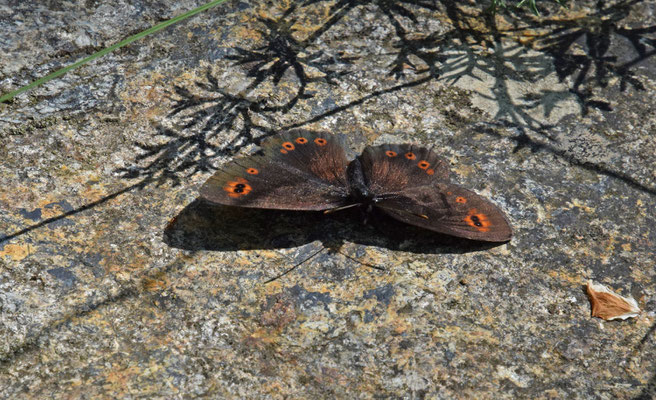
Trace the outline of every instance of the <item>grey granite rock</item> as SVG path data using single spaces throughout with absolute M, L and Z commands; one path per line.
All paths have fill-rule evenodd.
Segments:
M 656 155 L 654 2 L 577 2 L 566 9 L 545 2 L 540 18 L 511 9 L 492 17 L 475 4 L 410 0 L 399 1 L 317 2 L 231 1 L 106 56 L 0 106 L 0 398 L 595 398 L 648 399 L 656 389 Z M 215 167 L 239 154 L 256 150 L 260 138 L 297 126 L 345 133 L 354 155 L 371 143 L 412 142 L 435 147 L 450 163 L 455 181 L 491 199 L 507 213 L 515 231 L 511 242 L 497 246 L 470 243 L 385 221 L 363 227 L 349 211 L 332 215 L 212 207 L 198 200 L 198 189 Z M 109 1 L 0 4 L 0 90 L 4 93 L 204 2 Z M 644 312 L 636 319 L 608 322 L 592 317 L 583 284 L 592 278 L 636 299 Z M 263 283 L 297 263 L 302 264 L 279 280 Z

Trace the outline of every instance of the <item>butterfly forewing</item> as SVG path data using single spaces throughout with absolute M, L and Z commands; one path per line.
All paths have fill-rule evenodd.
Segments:
M 509 224 L 503 212 L 489 201 L 473 192 L 452 184 L 444 183 L 409 188 L 400 196 L 379 201 L 376 206 L 395 219 L 420 227 L 442 233 L 474 240 L 497 242 L 504 242 L 511 238 L 512 232 Z
M 346 180 L 346 156 L 339 137 L 325 132 L 314 132 L 303 130 L 292 130 L 273 137 L 263 142 L 262 146 L 263 154 L 240 158 L 221 167 L 204 185 L 201 190 L 201 196 L 211 202 L 235 206 L 291 210 L 323 210 L 341 206 L 349 196 Z
M 360 158 L 364 175 L 370 191 L 377 195 L 381 195 L 401 192 L 409 187 L 420 186 L 437 182 L 448 182 L 449 169 L 446 161 L 428 149 L 408 144 L 392 145 L 386 144 L 378 146 L 365 148 Z

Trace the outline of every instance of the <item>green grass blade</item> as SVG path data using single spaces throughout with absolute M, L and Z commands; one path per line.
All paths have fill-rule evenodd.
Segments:
M 127 45 L 146 36 L 159 31 L 169 26 L 222 3 L 228 0 L 215 0 L 211 2 L 166 21 L 164 21 L 146 30 L 129 37 L 111 46 L 101 50 L 89 56 L 66 67 L 60 69 L 16 90 L 3 95 L 0 99 L 0 103 L 8 101 L 19 94 L 29 90 L 60 76 L 76 68 L 108 53 Z

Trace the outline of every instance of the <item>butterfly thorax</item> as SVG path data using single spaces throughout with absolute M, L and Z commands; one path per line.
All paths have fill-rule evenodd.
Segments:
M 359 204 L 361 209 L 366 213 L 370 213 L 377 200 L 376 196 L 370 189 L 364 173 L 362 167 L 360 160 L 356 158 L 347 166 L 347 174 L 349 189 L 349 202 L 352 204 Z

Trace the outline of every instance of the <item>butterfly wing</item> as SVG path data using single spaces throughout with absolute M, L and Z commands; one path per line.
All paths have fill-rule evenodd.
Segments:
M 368 147 L 359 158 L 368 188 L 374 197 L 376 207 L 396 219 L 416 226 L 442 233 L 474 240 L 500 242 L 509 240 L 512 234 L 510 226 L 503 212 L 489 201 L 473 192 L 449 183 L 449 171 L 447 162 L 428 149 L 408 144 Z
M 447 162 L 429 149 L 408 144 L 386 144 L 384 145 L 367 147 L 359 158 L 368 188 L 374 194 L 401 192 L 408 187 L 425 185 L 437 182 L 449 182 L 449 171 Z
M 510 240 L 512 233 L 510 226 L 503 212 L 496 206 L 486 199 L 473 192 L 456 185 L 441 182 L 431 185 L 417 186 L 405 189 L 403 195 L 378 201 L 375 206 L 395 219 L 430 230 L 454 236 L 475 240 L 494 242 L 502 242 Z
M 326 132 L 313 132 L 297 128 L 272 137 L 261 144 L 263 153 L 235 160 L 221 167 L 203 186 L 200 191 L 201 197 L 211 202 L 234 206 L 289 210 L 325 210 L 343 205 L 348 197 L 346 173 L 347 159 L 339 137 Z

